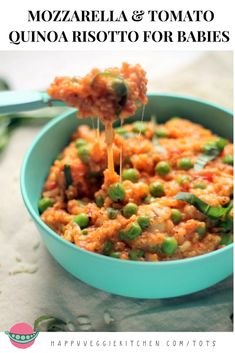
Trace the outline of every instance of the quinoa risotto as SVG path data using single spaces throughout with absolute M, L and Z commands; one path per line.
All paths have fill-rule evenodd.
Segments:
M 131 65 L 127 63 L 123 63 L 121 67 L 108 68 L 102 71 L 96 68 L 92 69 L 90 73 L 83 77 L 57 77 L 48 89 L 48 93 L 52 98 L 61 100 L 66 102 L 68 106 L 78 107 L 78 116 L 83 118 L 92 117 L 98 117 L 105 123 L 112 122 L 118 118 L 122 120 L 134 114 L 139 106 L 147 103 L 146 90 L 147 92 L 147 84 L 146 73 L 140 65 Z
M 48 90 L 49 95 L 53 98 L 64 101 L 68 106 L 72 106 L 78 108 L 78 118 L 97 117 L 101 119 L 105 127 L 105 139 L 107 146 L 108 168 L 112 173 L 114 172 L 113 151 L 112 147 L 114 135 L 112 125 L 115 120 L 119 119 L 123 122 L 124 119 L 134 114 L 138 107 L 147 103 L 146 90 L 147 92 L 147 84 L 146 73 L 139 64 L 131 65 L 127 63 L 123 63 L 121 67 L 108 68 L 103 72 L 96 68 L 92 69 L 85 77 L 57 77 Z
M 116 127 L 113 139 L 113 170 L 107 167 L 107 146 L 104 132 L 97 134 L 97 130 L 81 125 L 73 135 L 69 144 L 60 154 L 53 164 L 44 185 L 41 198 L 38 205 L 42 220 L 60 236 L 83 249 L 115 258 L 126 260 L 159 261 L 182 259 L 200 255 L 225 247 L 232 242 L 232 205 L 233 183 L 233 146 L 229 141 L 215 135 L 209 130 L 199 125 L 180 118 L 172 118 L 164 124 L 157 125 L 152 122 L 137 122 Z

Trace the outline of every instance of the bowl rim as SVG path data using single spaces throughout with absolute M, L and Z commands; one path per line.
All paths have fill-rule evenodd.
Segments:
M 129 266 L 160 267 L 167 267 L 177 265 L 183 266 L 190 262 L 199 262 L 231 250 L 233 249 L 234 244 L 232 243 L 221 249 L 215 250 L 211 252 L 193 257 L 182 259 L 154 262 L 127 261 L 110 257 L 83 249 L 72 243 L 64 239 L 57 233 L 50 228 L 47 224 L 43 222 L 38 213 L 34 209 L 29 199 L 25 182 L 25 177 L 28 160 L 32 152 L 38 143 L 48 131 L 61 121 L 77 111 L 78 110 L 70 107 L 67 111 L 63 112 L 58 116 L 49 121 L 39 132 L 33 140 L 26 152 L 25 156 L 24 156 L 20 171 L 20 188 L 23 200 L 28 211 L 38 226 L 39 225 L 44 230 L 46 234 L 52 237 L 56 241 L 75 251 L 81 252 L 85 255 L 94 257 L 98 261 L 109 261 L 117 263 L 121 265 L 127 264 Z M 183 99 L 213 107 L 226 113 L 233 117 L 233 112 L 230 110 L 206 100 L 196 97 L 188 95 L 184 95 L 172 93 L 150 92 L 147 97 L 165 97 Z

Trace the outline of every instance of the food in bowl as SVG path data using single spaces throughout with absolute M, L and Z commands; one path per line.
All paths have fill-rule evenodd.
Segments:
M 77 245 L 66 240 L 55 232 L 40 219 L 37 205 L 45 181 L 49 172 L 52 162 L 68 143 L 69 138 L 84 121 L 76 119 L 76 112 L 71 110 L 62 114 L 47 124 L 39 134 L 27 152 L 21 170 L 21 191 L 26 206 L 41 235 L 43 242 L 56 261 L 68 272 L 82 281 L 96 288 L 115 294 L 138 298 L 166 298 L 189 294 L 209 287 L 229 276 L 233 270 L 233 243 L 218 250 L 199 256 L 172 261 L 130 261 L 122 260 L 85 250 Z M 171 116 L 179 116 L 209 128 L 217 135 L 225 137 L 231 141 L 233 128 L 232 112 L 226 110 L 216 105 L 195 98 L 168 94 L 158 94 L 154 93 L 148 95 L 148 103 L 145 109 L 145 120 L 149 120 L 153 113 L 157 115 L 159 123 L 165 123 Z M 141 119 L 141 110 L 135 116 L 126 122 L 134 122 Z M 91 120 L 86 120 L 87 125 L 93 126 Z
M 227 140 L 220 138 L 204 127 L 184 119 L 174 118 L 159 126 L 151 122 L 146 123 L 139 121 L 115 129 L 113 148 L 115 173 L 107 168 L 106 143 L 104 133 L 97 137 L 96 131 L 85 125 L 79 127 L 73 135 L 70 143 L 61 153 L 52 166 L 43 188 L 42 197 L 39 202 L 39 210 L 42 220 L 61 237 L 83 249 L 108 256 L 125 260 L 152 261 L 162 261 L 189 258 L 211 252 L 221 248 L 232 242 L 232 207 L 231 203 L 233 187 L 233 145 Z M 120 163 L 122 167 L 120 174 Z

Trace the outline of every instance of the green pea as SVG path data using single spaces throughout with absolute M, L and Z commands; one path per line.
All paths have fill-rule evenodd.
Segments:
M 149 204 L 154 201 L 155 201 L 155 198 L 149 195 L 145 197 L 144 200 L 145 203 Z
M 181 222 L 182 218 L 182 213 L 177 209 L 172 209 L 171 218 L 174 224 L 177 224 Z
M 161 128 L 163 129 L 158 129 L 155 133 L 155 135 L 159 138 L 163 138 L 168 136 L 168 133 L 165 129 Z
M 221 234 L 221 238 L 220 245 L 228 245 L 232 243 L 233 241 L 233 237 L 231 233 L 223 233 L 225 234 Z
M 76 140 L 75 143 L 76 148 L 78 148 L 82 146 L 87 145 L 87 141 L 84 139 L 80 138 Z
M 138 223 L 135 222 L 131 224 L 127 230 L 127 231 L 126 235 L 128 239 L 133 240 L 137 238 L 142 232 L 142 230 Z
M 110 257 L 116 258 L 120 258 L 120 252 L 111 252 L 110 255 Z
M 203 237 L 206 233 L 206 227 L 205 227 L 200 226 L 196 228 L 195 231 L 195 232 L 199 234 L 200 237 Z
M 127 96 L 128 92 L 128 88 L 126 83 L 125 83 L 124 79 L 117 77 L 115 78 L 113 78 L 111 86 L 117 96 L 120 97 Z
M 89 219 L 88 215 L 84 213 L 80 213 L 80 214 L 76 216 L 73 220 L 75 223 L 79 225 L 81 229 L 86 228 L 89 224 Z
M 168 162 L 164 161 L 162 161 L 158 163 L 155 168 L 155 172 L 161 176 L 164 176 L 168 174 L 171 170 L 171 168 Z
M 193 188 L 200 189 L 206 189 L 206 184 L 202 182 L 197 182 L 199 183 L 195 183 L 193 184 Z
M 215 141 L 209 141 L 211 142 L 207 142 L 203 147 L 203 149 L 202 147 L 204 153 L 208 155 L 210 155 L 214 153 L 214 152 L 218 150 L 217 146 L 216 145 Z
M 47 208 L 52 206 L 54 202 L 52 199 L 48 198 L 41 198 L 38 203 L 38 209 L 40 214 L 42 214 Z
M 233 165 L 233 155 L 225 155 L 223 158 L 223 163 L 230 165 Z
M 122 229 L 119 233 L 119 239 L 122 241 L 126 241 L 127 239 L 127 235 L 125 231 L 123 230 Z
M 227 140 L 223 138 L 219 138 L 216 142 L 216 144 L 217 148 L 221 151 L 223 151 L 224 147 L 227 145 Z
M 210 141 L 206 143 L 203 147 L 203 152 L 209 155 L 213 155 L 215 152 L 219 150 L 221 152 L 222 152 L 224 148 L 227 143 L 227 141 L 225 139 L 221 138 L 215 141 Z
M 81 161 L 85 163 L 89 162 L 90 156 L 90 147 L 87 145 L 84 145 L 80 146 L 77 150 L 78 156 L 81 160 Z
M 113 248 L 113 242 L 111 240 L 107 240 L 104 244 L 102 252 L 104 255 L 109 255 L 111 252 Z
M 120 183 L 115 183 L 111 185 L 108 190 L 108 194 L 111 200 L 114 201 L 118 202 L 119 201 L 123 201 L 125 198 L 125 190 L 122 184 Z
M 165 195 L 164 187 L 163 183 L 159 182 L 156 181 L 156 182 L 151 183 L 149 187 L 150 193 L 152 196 L 156 197 L 160 197 Z
M 133 131 L 137 133 L 144 134 L 145 134 L 146 130 L 146 124 L 143 122 L 138 121 L 134 123 L 133 126 Z
M 163 242 L 161 246 L 161 249 L 163 253 L 169 256 L 173 255 L 175 252 L 177 248 L 178 244 L 175 238 L 173 237 L 166 237 Z
M 178 160 L 177 165 L 177 167 L 181 169 L 188 170 L 192 168 L 194 164 L 193 163 L 191 159 L 189 158 L 181 158 L 183 159 Z
M 88 230 L 86 229 L 84 229 L 80 232 L 84 235 L 88 235 Z
M 118 214 L 118 210 L 115 209 L 110 207 L 111 208 L 107 208 L 107 214 L 110 220 L 111 219 L 116 219 L 116 218 Z
M 144 216 L 139 216 L 137 219 L 138 224 L 139 224 L 142 229 L 142 230 L 147 229 L 150 225 L 150 221 L 149 217 L 142 215 Z
M 95 198 L 96 205 L 100 208 L 103 207 L 104 203 L 104 200 L 103 196 L 99 195 Z
M 139 174 L 138 170 L 137 170 L 133 168 L 129 168 L 129 169 L 124 170 L 122 176 L 124 181 L 125 180 L 129 180 L 133 182 L 134 183 L 136 183 L 139 179 Z
M 177 178 L 177 183 L 180 185 L 184 185 L 182 184 L 186 183 L 190 181 L 190 177 L 186 175 L 182 175 Z
M 124 217 L 129 218 L 133 215 L 137 213 L 138 209 L 138 207 L 135 203 L 131 203 L 131 202 L 127 204 L 123 207 L 123 213 Z
M 115 128 L 115 132 L 120 135 L 126 135 L 128 133 L 126 129 L 123 127 L 117 127 L 119 128 Z
M 144 257 L 144 251 L 141 249 L 131 249 L 129 252 L 129 258 L 132 260 L 137 260 L 139 258 Z

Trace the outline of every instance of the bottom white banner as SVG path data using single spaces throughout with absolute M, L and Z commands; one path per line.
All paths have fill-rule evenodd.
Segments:
M 33 333 L 37 336 L 30 335 L 16 335 L 10 336 L 9 332 L 2 332 L 0 335 L 0 352 L 7 353 L 16 352 L 18 348 L 29 349 L 30 353 L 37 352 L 58 353 L 69 352 L 95 352 L 99 353 L 101 352 L 136 353 L 169 352 L 212 353 L 222 353 L 225 349 L 227 353 L 234 352 L 235 344 L 235 336 L 233 332 L 218 332 L 214 333 L 208 332 L 140 332 L 94 332 L 84 333 L 80 332 L 72 333 L 63 332 L 51 333 Z

